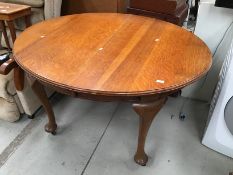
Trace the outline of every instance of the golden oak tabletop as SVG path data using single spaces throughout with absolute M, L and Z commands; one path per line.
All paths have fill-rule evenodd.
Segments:
M 211 66 L 212 58 L 210 51 L 203 41 L 191 33 L 179 27 L 169 23 L 151 18 L 125 14 L 97 13 L 90 13 L 88 14 L 80 14 L 62 17 L 37 24 L 29 28 L 20 35 L 16 41 L 13 50 L 16 62 L 28 73 L 42 81 L 58 87 L 78 92 L 84 92 L 98 94 L 123 95 L 135 95 L 154 94 L 179 89 L 195 81 L 206 73 Z

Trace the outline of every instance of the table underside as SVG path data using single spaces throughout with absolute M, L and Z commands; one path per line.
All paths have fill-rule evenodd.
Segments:
M 146 95 L 142 96 L 138 95 L 139 96 L 115 95 L 104 95 L 92 94 L 88 93 L 76 92 L 58 87 L 52 85 L 48 83 L 42 82 L 30 75 L 28 76 L 29 83 L 35 93 L 41 102 L 48 116 L 48 122 L 45 126 L 45 131 L 54 135 L 56 134 L 57 125 L 53 110 L 51 105 L 48 99 L 45 91 L 43 86 L 48 86 L 61 93 L 78 98 L 86 99 L 90 100 L 107 102 L 114 101 L 123 101 L 132 103 L 132 107 L 137 114 L 138 114 L 140 119 L 139 126 L 138 144 L 136 153 L 134 157 L 135 162 L 140 165 L 145 166 L 148 161 L 148 157 L 144 150 L 146 138 L 148 132 L 151 124 L 156 115 L 160 110 L 163 106 L 167 100 L 167 96 L 179 90 L 171 91 L 159 94 Z

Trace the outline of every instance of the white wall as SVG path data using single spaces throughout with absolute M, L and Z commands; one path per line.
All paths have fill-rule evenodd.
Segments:
M 201 2 L 199 8 L 197 22 L 195 33 L 198 36 L 207 44 L 212 52 L 212 53 L 215 51 L 217 46 L 223 37 L 223 36 L 225 32 L 229 26 L 233 21 L 233 9 L 223 8 L 214 6 L 214 3 L 206 2 Z M 202 0 L 205 1 L 214 1 L 212 0 Z

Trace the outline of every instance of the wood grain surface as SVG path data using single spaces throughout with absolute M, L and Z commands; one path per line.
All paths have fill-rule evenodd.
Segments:
M 17 4 L 7 3 L 0 2 L 0 19 L 2 20 L 11 21 L 13 20 L 21 17 L 30 15 L 31 11 L 31 7 L 26 5 Z
M 68 15 L 80 13 L 91 13 L 89 12 L 95 13 L 99 12 L 104 13 L 108 12 L 115 13 L 117 12 L 124 13 L 126 12 L 126 8 L 127 6 L 128 0 L 87 0 L 65 0 L 63 1 L 62 2 L 62 7 L 61 11 L 62 15 Z
M 206 73 L 211 66 L 212 58 L 210 51 L 203 41 L 188 31 L 172 24 L 162 21 L 150 18 L 125 14 L 96 13 L 89 13 L 62 17 L 37 24 L 29 28 L 18 37 L 15 43 L 13 50 L 16 62 L 27 72 L 41 81 L 57 87 L 74 91 L 95 94 L 99 94 L 123 96 L 131 96 L 155 94 L 179 89 L 195 81 Z
M 18 12 L 24 10 L 29 9 L 32 7 L 25 5 L 18 4 L 6 3 L 0 2 L 0 13 L 3 14 L 10 14 Z

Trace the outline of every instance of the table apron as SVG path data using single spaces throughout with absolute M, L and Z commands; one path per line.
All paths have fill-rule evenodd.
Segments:
M 99 94 L 84 92 L 79 92 L 72 90 L 71 90 L 64 88 L 59 87 L 46 82 L 40 80 L 30 75 L 27 76 L 29 76 L 34 79 L 35 79 L 40 82 L 40 83 L 46 87 L 48 87 L 62 94 L 63 94 L 77 98 L 86 99 L 94 101 L 109 102 L 117 101 L 128 102 L 139 103 L 150 102 L 155 101 L 168 96 L 177 92 L 178 91 L 180 91 L 180 89 L 174 90 L 172 91 L 155 94 L 143 95 L 133 95 L 135 96 L 124 94 L 114 95 L 108 94 Z

